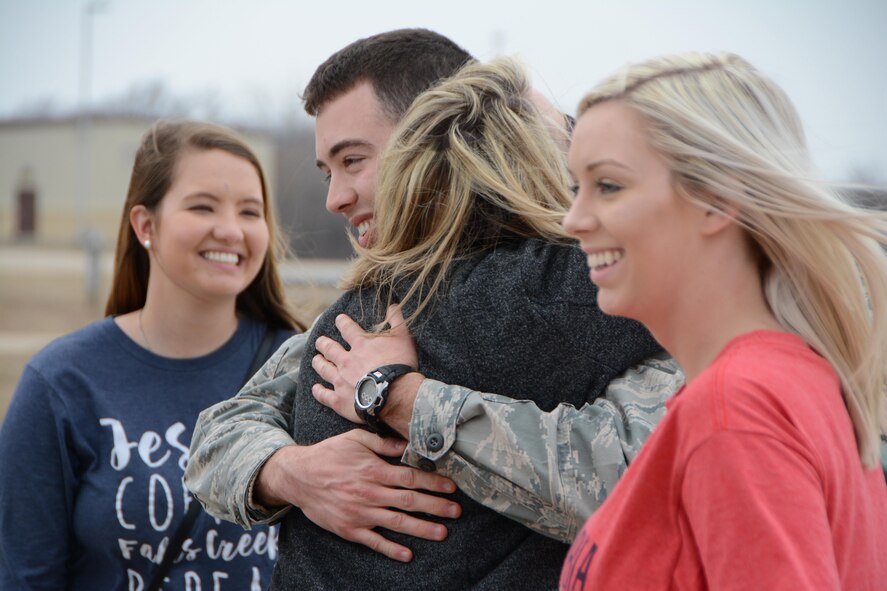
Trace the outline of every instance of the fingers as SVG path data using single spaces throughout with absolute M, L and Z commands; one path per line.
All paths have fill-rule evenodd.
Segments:
M 387 509 L 379 509 L 371 514 L 371 522 L 389 530 L 407 535 L 432 541 L 441 541 L 446 539 L 448 532 L 445 526 L 434 522 L 423 520 L 408 514 Z M 386 538 L 372 529 L 360 528 L 352 531 L 349 537 L 352 541 L 362 544 L 377 552 L 382 554 L 391 559 L 403 562 L 411 562 L 413 555 L 409 549 Z
M 344 418 L 352 422 L 362 424 L 363 422 L 357 415 L 354 409 L 354 400 L 353 396 L 346 396 L 335 391 L 327 388 L 320 384 L 314 384 L 312 387 L 312 394 L 318 402 L 331 409 Z M 396 452 L 389 455 L 401 455 Z
M 399 533 L 431 541 L 441 541 L 447 538 L 448 531 L 443 524 L 425 520 L 401 511 L 393 511 L 389 509 L 380 509 L 375 512 L 372 521 L 380 527 Z
M 459 517 L 461 513 L 461 505 L 445 498 L 414 490 L 406 489 L 384 488 L 378 490 L 378 505 L 413 513 L 419 513 L 452 519 Z M 431 537 L 431 533 L 422 536 L 428 539 L 443 539 L 443 537 Z M 381 524 L 390 529 L 397 529 L 385 524 Z
M 401 439 L 390 437 L 384 438 L 369 432 L 362 429 L 355 429 L 345 434 L 350 438 L 354 439 L 363 445 L 371 451 L 379 455 L 396 457 L 402 455 L 406 448 L 407 442 Z
M 404 318 L 400 306 L 392 305 L 387 308 L 386 320 L 391 327 L 390 335 L 404 343 L 408 343 L 412 345 L 412 336 Z M 415 347 L 413 344 L 413 356 L 415 356 Z
M 400 336 L 405 334 L 409 336 L 410 334 L 401 310 L 400 306 L 396 305 L 390 305 L 387 310 L 386 317 L 386 321 L 392 328 L 391 333 Z
M 324 336 L 319 336 L 315 342 L 315 346 L 318 352 L 322 354 L 325 358 L 336 366 L 341 365 L 348 353 L 341 344 L 331 338 Z
M 360 338 L 369 336 L 355 321 L 345 314 L 339 314 L 335 320 L 336 327 L 338 328 L 342 336 L 349 345 L 353 347 Z
M 441 524 L 423 519 L 412 514 L 422 514 L 451 519 L 461 516 L 461 506 L 457 503 L 441 497 L 413 490 L 364 485 L 361 487 L 360 502 L 365 506 L 361 509 L 364 522 L 412 536 L 435 541 L 445 540 L 447 533 L 446 527 Z
M 322 378 L 327 382 L 332 384 L 336 387 L 343 386 L 347 386 L 341 376 L 336 365 L 321 354 L 313 356 L 311 363 L 312 367 L 318 374 Z
M 440 475 L 406 466 L 395 466 L 385 463 L 380 463 L 374 477 L 381 485 L 396 487 L 403 489 L 419 489 L 448 494 L 456 491 L 456 485 L 452 480 Z M 355 429 L 348 432 L 347 436 L 362 444 L 368 449 L 379 455 L 396 457 L 402 454 L 408 444 L 403 440 L 391 437 L 383 438 L 361 429 Z M 408 498 L 402 502 L 393 506 L 408 510 L 418 510 L 443 517 L 456 517 L 452 513 L 454 509 L 458 510 L 459 505 L 448 500 L 437 497 L 430 497 L 439 501 L 445 501 L 444 506 L 431 508 L 426 504 L 422 504 L 423 509 L 412 509 L 403 503 L 412 500 Z
M 316 466 L 317 472 L 311 495 L 301 495 L 299 504 L 306 516 L 320 526 L 344 538 L 364 545 L 395 561 L 408 562 L 414 557 L 409 549 L 388 539 L 373 528 L 380 528 L 431 541 L 444 540 L 448 534 L 446 526 L 422 517 L 431 516 L 449 519 L 458 517 L 461 513 L 460 504 L 428 492 L 454 492 L 455 485 L 444 477 L 403 466 L 392 466 L 382 459 L 379 454 L 397 456 L 403 452 L 407 442 L 393 438 L 383 438 L 360 429 L 355 429 L 326 440 L 311 448 L 321 447 L 328 452 L 322 461 L 302 462 L 305 466 Z M 348 477 L 342 479 L 343 457 L 349 458 L 346 470 Z
M 379 553 L 391 559 L 402 562 L 410 562 L 413 556 L 411 550 L 403 546 L 389 540 L 378 533 L 370 529 L 361 529 L 355 531 L 354 535 L 351 537 L 351 541 L 362 544 Z
M 407 489 L 419 489 L 448 494 L 456 492 L 456 486 L 454 482 L 446 477 L 407 466 L 390 466 L 390 471 L 387 475 L 387 480 L 391 485 Z M 429 513 L 442 516 L 451 516 L 433 512 L 429 511 Z

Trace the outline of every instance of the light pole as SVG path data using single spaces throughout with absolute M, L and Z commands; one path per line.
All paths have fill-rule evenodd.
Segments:
M 93 52 L 92 47 L 93 17 L 107 6 L 107 0 L 90 0 L 83 5 L 80 18 L 79 99 L 78 132 L 79 157 L 78 210 L 77 214 L 79 239 L 82 239 L 89 223 L 91 183 L 92 152 L 91 121 L 91 93 Z
M 99 260 L 101 252 L 101 236 L 91 223 L 90 206 L 92 186 L 92 128 L 91 95 L 93 50 L 92 49 L 92 17 L 108 6 L 107 0 L 90 0 L 83 5 L 81 15 L 79 79 L 79 114 L 78 119 L 79 171 L 77 214 L 78 224 L 78 238 L 87 256 L 85 282 L 87 300 L 91 305 L 97 302 L 99 284 Z

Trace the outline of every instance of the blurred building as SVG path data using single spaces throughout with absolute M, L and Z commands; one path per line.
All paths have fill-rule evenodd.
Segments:
M 155 119 L 126 116 L 97 116 L 90 119 L 87 128 L 77 117 L 19 119 L 0 121 L 0 243 L 27 242 L 50 246 L 71 246 L 83 243 L 85 229 L 92 228 L 88 238 L 102 242 L 105 248 L 113 248 L 125 199 L 135 152 L 142 136 Z M 261 132 L 238 130 L 258 156 L 272 185 L 276 176 L 276 145 L 273 137 Z

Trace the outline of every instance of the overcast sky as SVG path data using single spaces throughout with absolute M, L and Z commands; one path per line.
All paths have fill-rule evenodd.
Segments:
M 110 0 L 93 18 L 93 72 L 91 95 L 94 102 L 122 95 L 135 85 L 161 80 L 172 93 L 184 97 L 215 96 L 219 116 L 244 118 L 254 114 L 267 123 L 291 108 L 315 67 L 332 53 L 354 39 L 393 28 L 423 26 L 445 34 L 482 60 L 500 53 L 518 55 L 531 69 L 535 82 L 566 111 L 573 112 L 580 97 L 593 84 L 626 63 L 663 53 L 686 50 L 732 51 L 743 55 L 783 86 L 795 102 L 804 120 L 817 165 L 826 177 L 841 181 L 858 168 L 887 185 L 887 0 L 744 0 L 728 1 L 676 0 L 545 0 L 538 2 L 467 0 L 418 1 L 352 0 Z M 80 35 L 84 0 L 0 0 L 0 118 L 12 116 L 42 103 L 66 110 L 77 106 Z

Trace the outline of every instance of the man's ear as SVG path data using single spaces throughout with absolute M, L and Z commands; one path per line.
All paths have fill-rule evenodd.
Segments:
M 153 240 L 154 236 L 154 225 L 152 213 L 143 205 L 140 204 L 135 206 L 130 210 L 129 217 L 130 223 L 140 244 L 144 244 L 146 240 Z

